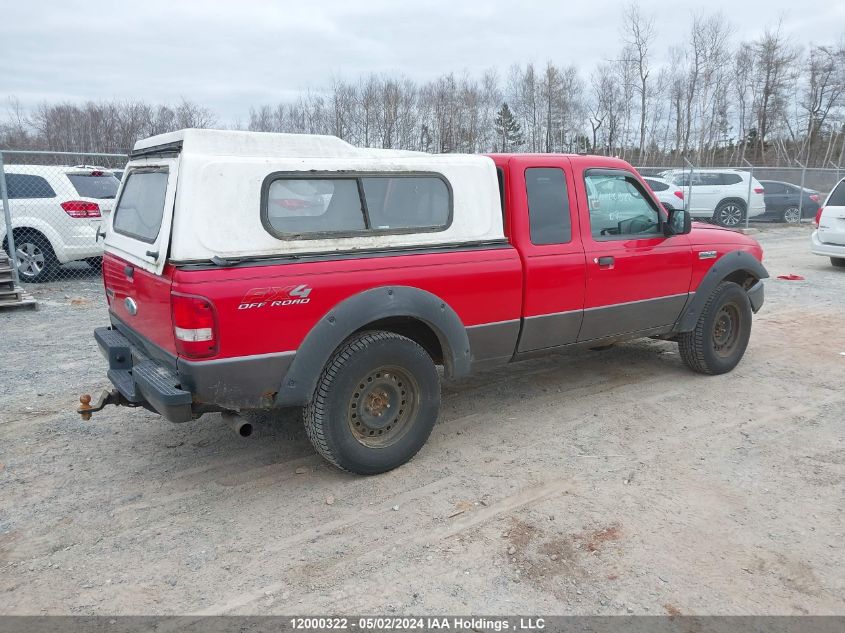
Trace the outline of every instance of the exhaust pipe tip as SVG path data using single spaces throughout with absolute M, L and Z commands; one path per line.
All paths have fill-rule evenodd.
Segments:
M 251 437 L 254 429 L 252 423 L 236 413 L 223 413 L 223 419 L 227 422 L 237 435 L 243 438 Z

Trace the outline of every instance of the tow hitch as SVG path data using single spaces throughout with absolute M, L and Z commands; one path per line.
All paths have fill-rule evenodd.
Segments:
M 132 406 L 120 393 L 117 389 L 102 391 L 96 403 L 91 405 L 92 396 L 88 394 L 81 395 L 79 399 L 81 404 L 77 411 L 81 416 L 84 421 L 90 420 L 92 413 L 100 411 L 107 405 L 126 406 Z

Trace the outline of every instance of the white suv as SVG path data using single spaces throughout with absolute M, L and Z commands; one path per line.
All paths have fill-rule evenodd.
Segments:
M 692 217 L 711 219 L 719 225 L 728 228 L 737 228 L 746 217 L 747 206 L 751 206 L 747 216 L 751 218 L 765 213 L 764 190 L 761 184 L 746 171 L 729 169 L 691 170 L 671 170 L 660 173 L 661 177 L 682 188 L 685 192 L 689 211 Z M 749 205 L 749 179 L 751 177 L 751 192 Z
M 102 214 L 112 211 L 119 183 L 112 173 L 101 168 L 82 166 L 6 165 L 4 168 L 14 234 L 19 278 L 24 282 L 46 281 L 54 276 L 60 264 L 83 259 L 93 266 L 98 266 L 103 251 L 102 242 L 98 242 L 97 236 Z M 9 251 L 5 222 L 0 212 L 0 234 L 5 251 Z
M 832 265 L 839 267 L 845 267 L 845 178 L 834 187 L 828 196 L 824 204 L 817 213 L 815 223 L 818 229 L 811 235 L 812 254 L 829 257 Z

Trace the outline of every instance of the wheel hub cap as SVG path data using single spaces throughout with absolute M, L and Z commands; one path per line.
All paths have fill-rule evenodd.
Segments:
M 371 372 L 362 378 L 354 389 L 348 408 L 347 420 L 353 435 L 359 442 L 369 447 L 376 448 L 388 446 L 398 440 L 410 426 L 416 413 L 418 402 L 416 381 L 405 371 L 397 367 L 383 367 Z
M 16 246 L 16 257 L 18 261 L 18 269 L 20 273 L 26 276 L 35 276 L 43 270 L 45 261 L 44 253 L 33 243 L 26 242 Z
M 733 353 L 740 337 L 740 316 L 739 309 L 733 304 L 726 304 L 719 311 L 714 321 L 712 337 L 714 351 L 721 356 L 728 356 Z

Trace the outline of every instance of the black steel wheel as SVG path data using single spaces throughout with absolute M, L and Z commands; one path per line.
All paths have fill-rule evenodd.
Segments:
M 437 419 L 440 401 L 440 385 L 436 367 L 427 352 L 413 340 L 391 332 L 370 331 L 360 333 L 350 338 L 336 351 L 323 370 L 314 395 L 304 410 L 304 419 L 307 435 L 318 452 L 330 462 L 341 469 L 360 474 L 377 474 L 396 468 L 411 459 L 426 442 Z
M 696 372 L 708 374 L 721 374 L 731 371 L 739 362 L 743 356 L 749 342 L 752 322 L 752 311 L 750 302 L 744 289 L 735 282 L 721 282 L 709 298 L 703 309 L 694 329 L 690 332 L 681 333 L 678 337 L 680 355 L 687 366 Z

